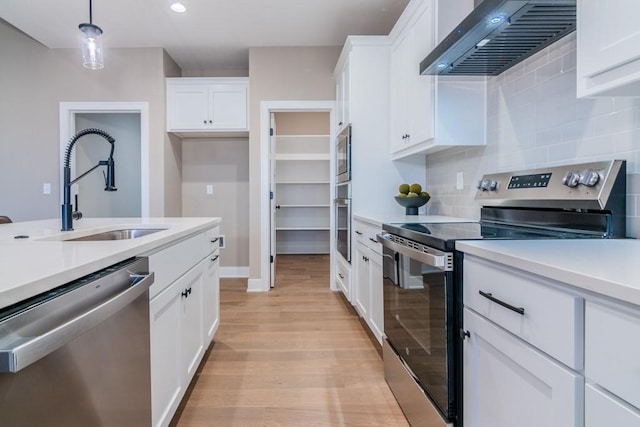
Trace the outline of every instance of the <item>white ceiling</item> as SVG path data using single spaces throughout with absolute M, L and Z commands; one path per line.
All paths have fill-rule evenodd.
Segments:
M 248 48 L 270 46 L 342 46 L 347 35 L 388 34 L 409 0 L 183 0 L 188 12 L 178 15 L 169 9 L 170 0 L 93 0 L 93 23 L 104 29 L 103 44 L 105 49 L 119 47 L 163 47 L 185 72 L 222 69 L 248 69 Z M 81 35 L 77 24 L 89 21 L 89 0 L 0 0 L 0 17 L 49 48 L 79 48 Z

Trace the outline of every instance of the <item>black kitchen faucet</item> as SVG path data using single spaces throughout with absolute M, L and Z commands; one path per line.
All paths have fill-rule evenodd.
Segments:
M 62 231 L 68 231 L 73 230 L 73 219 L 79 219 L 83 216 L 77 209 L 77 196 L 76 199 L 76 211 L 74 211 L 71 202 L 71 186 L 85 176 L 100 166 L 106 166 L 107 170 L 105 177 L 105 191 L 118 191 L 115 186 L 114 165 L 113 155 L 115 139 L 109 134 L 101 129 L 89 128 L 79 132 L 70 139 L 66 149 L 63 168 L 64 180 L 63 190 L 64 198 L 62 206 Z M 72 150 L 79 138 L 89 134 L 94 134 L 104 137 L 111 145 L 110 155 L 108 159 L 99 161 L 96 165 L 76 178 L 72 182 L 71 177 L 70 160 Z

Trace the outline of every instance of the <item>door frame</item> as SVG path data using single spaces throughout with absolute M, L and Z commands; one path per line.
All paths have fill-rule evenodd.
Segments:
M 261 101 L 260 106 L 260 157 L 261 175 L 260 190 L 261 244 L 260 279 L 248 279 L 248 292 L 266 292 L 270 290 L 271 277 L 270 254 L 271 243 L 270 206 L 270 199 L 269 195 L 271 183 L 270 172 L 270 114 L 281 112 L 328 112 L 330 124 L 330 141 L 335 141 L 335 101 Z M 333 215 L 330 215 L 330 253 L 332 253 L 335 242 L 334 232 L 335 228 Z M 330 171 L 335 171 L 335 161 L 334 144 L 330 144 Z M 330 173 L 330 181 L 331 201 L 334 195 L 335 180 L 334 173 Z M 329 277 L 333 277 L 333 263 L 330 263 L 331 272 Z M 334 282 L 330 279 L 330 287 L 333 288 Z
M 141 175 L 141 217 L 149 217 L 150 213 L 150 190 L 149 161 L 149 106 L 148 102 L 60 102 L 59 107 L 60 150 L 60 195 L 62 204 L 63 190 L 63 160 L 68 142 L 75 133 L 76 118 L 76 114 L 107 113 L 131 113 L 140 115 L 141 161 L 140 167 Z

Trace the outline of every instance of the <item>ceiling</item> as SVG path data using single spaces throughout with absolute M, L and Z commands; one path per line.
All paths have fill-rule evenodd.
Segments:
M 409 0 L 182 0 L 188 10 L 180 15 L 169 10 L 169 0 L 93 0 L 93 22 L 104 30 L 103 43 L 104 49 L 126 47 L 163 47 L 186 73 L 210 70 L 237 69 L 248 69 L 248 48 L 271 46 L 342 46 L 347 35 L 373 35 L 388 34 Z M 89 21 L 89 0 L 1 0 L 0 5 L 0 17 L 49 48 L 79 48 L 81 35 L 77 24 Z

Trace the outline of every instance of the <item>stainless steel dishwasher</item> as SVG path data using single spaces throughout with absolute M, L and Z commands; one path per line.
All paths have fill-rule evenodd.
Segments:
M 151 426 L 149 288 L 155 276 L 148 272 L 148 259 L 135 257 L 0 311 L 0 425 L 5 426 Z

